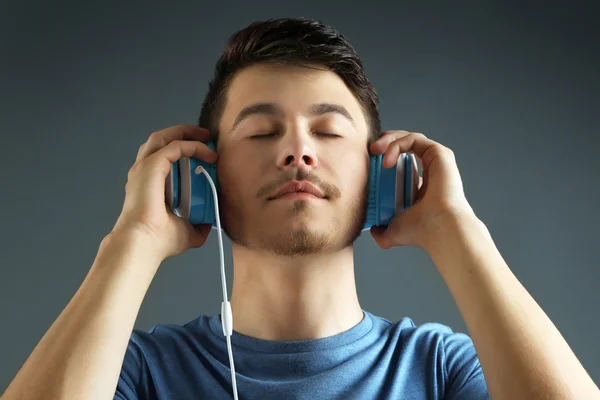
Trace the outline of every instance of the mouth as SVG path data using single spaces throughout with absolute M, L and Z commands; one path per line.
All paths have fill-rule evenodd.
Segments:
M 317 188 L 308 182 L 302 181 L 292 181 L 278 188 L 275 193 L 268 198 L 268 200 L 275 200 L 282 199 L 286 200 L 305 199 L 326 199 L 326 196 Z
M 308 199 L 324 199 L 323 197 L 319 197 L 314 195 L 314 194 L 306 192 L 291 192 L 272 198 L 268 199 L 271 200 L 287 200 Z

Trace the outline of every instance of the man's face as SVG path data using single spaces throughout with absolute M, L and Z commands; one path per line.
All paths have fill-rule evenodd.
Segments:
M 289 256 L 337 251 L 353 243 L 362 230 L 366 209 L 369 153 L 367 147 L 367 124 L 359 103 L 338 75 L 332 72 L 292 66 L 270 65 L 256 65 L 239 72 L 230 83 L 223 115 L 220 121 L 218 175 L 220 186 L 220 207 L 224 231 L 234 243 L 254 249 Z M 303 195 L 293 195 L 270 199 L 279 187 L 293 180 L 309 182 L 323 193 L 323 198 Z

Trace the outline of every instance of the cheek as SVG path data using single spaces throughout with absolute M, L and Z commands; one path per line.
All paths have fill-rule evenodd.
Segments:
M 362 154 L 350 155 L 346 152 L 346 156 L 339 160 L 337 160 L 338 165 L 334 169 L 337 175 L 335 179 L 336 184 L 341 191 L 345 200 L 351 202 L 356 200 L 363 192 L 366 188 L 368 177 L 369 159 Z
M 231 162 L 228 158 L 227 162 L 220 162 L 217 166 L 219 183 L 222 187 L 222 191 L 226 194 L 229 200 L 241 205 L 244 202 L 248 203 L 255 198 L 257 189 L 256 182 L 258 182 L 257 177 L 259 173 L 259 166 L 254 162 L 242 162 L 238 160 Z
M 237 172 L 235 165 L 231 165 L 231 163 L 227 163 L 220 160 L 217 165 L 217 172 L 219 183 L 221 187 L 221 191 L 226 194 L 229 199 L 235 199 L 239 196 L 240 182 L 243 181 Z

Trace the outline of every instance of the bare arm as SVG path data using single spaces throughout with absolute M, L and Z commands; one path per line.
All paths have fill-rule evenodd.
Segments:
M 126 196 L 122 211 L 111 233 L 102 241 L 95 261 L 81 286 L 67 306 L 48 330 L 7 389 L 0 400 L 77 399 L 110 399 L 114 397 L 128 343 L 142 302 L 162 260 L 182 253 L 188 249 L 202 246 L 210 232 L 210 224 L 196 227 L 168 212 L 165 203 L 165 182 L 173 163 L 183 157 L 196 157 L 208 162 L 216 162 L 217 154 L 202 142 L 210 139 L 210 133 L 205 129 L 187 124 L 181 124 L 152 133 L 147 141 L 140 146 L 135 163 L 129 171 L 126 187 Z
M 391 169 L 401 152 L 412 152 L 422 161 L 424 174 L 423 184 L 418 191 L 414 205 L 395 217 L 387 227 L 371 227 L 372 236 L 383 249 L 401 245 L 422 247 L 428 252 L 448 287 L 465 321 L 480 361 L 490 396 L 494 399 L 561 399 L 600 399 L 600 391 L 552 322 L 514 275 L 497 249 L 487 228 L 476 216 L 464 194 L 462 181 L 453 151 L 419 132 L 387 131 L 370 146 L 374 155 L 385 154 L 381 165 Z
M 2 396 L 2 400 L 73 399 L 113 399 L 127 346 L 140 306 L 160 263 L 144 242 L 143 236 L 130 233 L 119 235 L 111 233 L 102 241 L 96 258 L 86 278 L 72 299 L 46 333 Z
M 450 290 L 465 321 L 479 357 L 490 394 L 493 399 L 600 399 L 600 392 L 556 327 L 512 273 L 495 246 L 487 229 L 482 222 L 472 216 L 461 219 L 448 219 L 446 224 L 441 224 L 427 246 L 428 251 Z

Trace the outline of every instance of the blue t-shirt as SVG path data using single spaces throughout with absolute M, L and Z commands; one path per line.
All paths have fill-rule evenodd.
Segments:
M 333 399 L 447 399 L 489 399 L 487 387 L 473 343 L 466 334 L 453 332 L 449 327 L 435 323 L 428 323 L 416 326 L 409 317 L 394 323 L 363 310 L 364 318 L 351 329 L 333 336 L 311 340 L 291 341 L 272 341 L 253 338 L 234 331 L 231 337 L 239 400 L 300 399 L 320 400 Z M 210 316 L 201 316 L 182 326 L 162 324 L 157 325 L 147 332 L 134 329 L 129 342 L 115 395 L 116 399 L 233 399 L 227 347 L 218 313 Z

